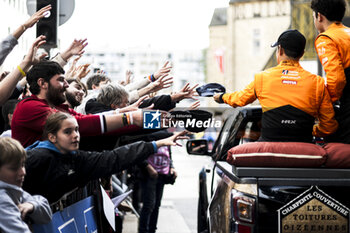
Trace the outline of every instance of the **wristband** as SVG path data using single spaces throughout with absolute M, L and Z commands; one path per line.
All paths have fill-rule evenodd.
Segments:
M 20 66 L 18 64 L 17 68 L 24 78 L 26 75 L 26 74 Z
M 124 126 L 127 126 L 128 124 L 127 116 L 126 113 L 123 113 L 122 120 Z
M 127 124 L 130 125 L 130 114 L 128 113 L 126 113 L 127 120 Z
M 156 81 L 155 80 L 154 75 L 152 73 L 149 77 L 148 75 L 148 79 L 152 82 Z
M 157 145 L 155 141 L 152 141 L 153 149 L 154 149 L 154 153 L 155 153 L 159 150 L 158 149 Z
M 23 31 L 26 31 L 27 28 L 26 27 L 23 23 L 22 26 Z

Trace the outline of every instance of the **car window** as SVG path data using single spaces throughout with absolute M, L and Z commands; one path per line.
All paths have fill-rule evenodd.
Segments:
M 220 160 L 226 160 L 227 155 L 227 151 L 233 147 L 234 147 L 241 144 L 258 141 L 260 137 L 261 127 L 261 123 L 260 119 L 258 120 L 248 120 L 242 116 L 238 116 L 240 117 L 237 117 L 237 121 L 231 127 L 229 136 L 224 144 L 225 145 L 220 152 Z
M 231 127 L 233 122 L 236 118 L 235 116 L 229 116 L 231 117 L 227 118 L 217 139 L 214 146 L 212 156 L 213 154 L 213 158 L 215 161 L 215 159 L 218 155 L 220 152 L 222 148 L 222 145 L 224 145 L 229 135 Z
M 261 126 L 261 109 L 252 110 L 248 111 L 248 113 L 241 109 L 233 113 L 228 117 L 223 126 L 218 138 L 215 143 L 213 150 L 212 156 L 213 160 L 218 161 L 222 161 L 226 160 L 227 155 L 227 151 L 233 147 L 243 143 L 252 142 L 258 140 L 260 136 Z
M 224 141 L 222 143 L 223 146 L 219 153 L 220 160 L 226 160 L 227 151 L 231 148 L 237 145 L 238 145 L 238 139 L 236 139 L 236 135 L 239 130 L 240 126 L 242 125 L 243 117 L 241 113 L 236 117 L 234 122 L 231 123 Z
M 261 121 L 248 121 L 247 123 L 246 121 L 245 127 L 243 124 L 242 130 L 238 133 L 237 133 L 236 137 L 239 141 L 238 145 L 239 144 L 242 144 L 250 142 L 254 142 L 258 140 L 259 140 L 261 132 Z

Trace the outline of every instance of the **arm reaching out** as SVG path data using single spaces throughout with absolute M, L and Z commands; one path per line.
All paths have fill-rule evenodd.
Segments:
M 51 5 L 47 5 L 39 10 L 35 13 L 25 22 L 12 33 L 13 36 L 17 39 L 29 28 L 30 28 L 34 25 L 41 19 L 47 15 L 47 12 L 51 10 Z
M 186 84 L 180 91 L 173 94 L 171 96 L 173 102 L 178 102 L 184 99 L 189 99 L 198 100 L 194 97 L 199 95 L 196 93 L 195 88 L 199 85 L 197 84 L 192 87 L 191 88 L 189 83 L 186 83 Z
M 155 79 L 156 80 L 157 80 L 163 76 L 167 76 L 171 70 L 172 68 L 171 66 L 167 66 L 169 65 L 169 61 L 165 62 L 165 63 L 162 68 L 161 68 L 153 74 L 153 75 Z
M 156 81 L 148 84 L 147 86 L 139 90 L 138 91 L 138 95 L 141 97 L 150 93 L 158 91 L 162 89 L 164 89 L 168 88 L 172 85 L 173 81 L 173 77 L 165 77 L 168 75 L 164 75 Z
M 63 52 L 62 53 L 61 55 L 64 60 L 68 61 L 71 57 L 75 55 L 79 56 L 83 54 L 85 52 L 84 49 L 88 44 L 87 39 L 82 39 L 78 40 L 74 39 L 74 40 L 70 46 Z
M 32 45 L 29 50 L 27 54 L 21 63 L 9 74 L 0 82 L 0 105 L 7 101 L 7 100 L 12 93 L 18 82 L 19 81 L 24 77 L 26 72 L 30 69 L 31 66 L 35 64 L 42 59 L 42 58 L 47 55 L 45 53 L 38 57 L 35 56 L 37 51 L 40 46 L 46 42 L 45 40 L 45 36 L 39 36 Z
M 181 146 L 181 144 L 177 143 L 177 140 L 185 139 L 189 139 L 187 138 L 189 137 L 185 136 L 188 132 L 184 130 L 185 131 L 178 132 L 173 135 L 173 136 L 163 139 L 156 141 L 156 144 L 158 148 L 164 146 Z
M 51 5 L 47 5 L 49 6 L 44 7 L 30 17 L 26 22 L 16 29 L 13 33 L 8 35 L 5 39 L 0 42 L 0 65 L 2 65 L 8 55 L 18 43 L 18 40 L 21 35 L 29 28 L 33 26 L 38 20 L 45 16 L 47 11 L 51 10 Z

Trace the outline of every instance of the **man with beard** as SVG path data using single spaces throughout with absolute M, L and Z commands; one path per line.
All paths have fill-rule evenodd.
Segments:
M 53 61 L 42 61 L 32 67 L 27 74 L 27 80 L 30 86 L 31 96 L 18 103 L 12 118 L 12 137 L 18 140 L 25 148 L 36 141 L 41 139 L 44 125 L 48 116 L 54 112 L 60 111 L 67 112 L 75 117 L 78 121 L 80 134 L 83 136 L 94 136 L 99 135 L 125 127 L 127 131 L 138 129 L 140 128 L 128 125 L 133 125 L 142 126 L 142 112 L 138 111 L 122 114 L 100 115 L 86 115 L 80 114 L 69 108 L 64 102 L 66 101 L 65 92 L 69 86 L 64 76 L 64 71 L 60 65 Z
M 66 94 L 65 92 L 66 98 L 66 102 L 65 102 L 70 108 L 74 109 L 78 106 L 80 105 L 83 100 L 84 96 L 86 96 L 87 92 L 87 90 L 84 84 L 80 81 L 76 79 L 67 79 L 69 86 L 66 90 Z

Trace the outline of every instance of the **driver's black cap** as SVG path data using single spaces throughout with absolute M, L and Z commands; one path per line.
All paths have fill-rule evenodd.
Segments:
M 305 50 L 306 40 L 302 33 L 301 33 L 297 30 L 289 30 L 285 31 L 280 35 L 278 39 L 275 43 L 271 45 L 271 47 L 275 47 L 279 45 L 283 48 L 293 52 L 295 52 L 301 56 Z

